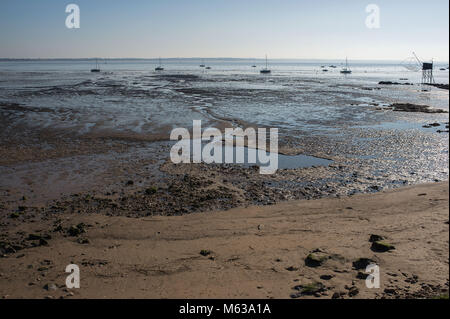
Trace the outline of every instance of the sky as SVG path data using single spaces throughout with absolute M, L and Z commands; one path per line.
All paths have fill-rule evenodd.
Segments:
M 265 54 L 274 59 L 341 59 L 347 56 L 353 60 L 405 60 L 414 50 L 423 60 L 449 61 L 449 5 L 448 0 L 273 0 L 71 0 L 0 0 L 0 58 L 155 58 L 200 57 L 263 58 Z M 67 14 L 64 8 L 71 3 L 77 4 L 80 9 L 80 29 L 68 29 L 65 24 Z M 380 28 L 369 28 L 365 25 L 368 14 L 365 7 L 370 4 L 376 4 L 380 10 Z

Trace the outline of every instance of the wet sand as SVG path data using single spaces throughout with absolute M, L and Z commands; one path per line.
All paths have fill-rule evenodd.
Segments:
M 1 224 L 3 258 L 0 258 L 0 296 L 8 298 L 241 298 L 429 298 L 448 295 L 449 267 L 449 188 L 448 181 L 402 188 L 391 191 L 337 198 L 292 201 L 270 206 L 254 206 L 213 213 L 209 212 L 178 216 L 127 217 L 62 213 L 31 221 L 14 219 Z M 381 289 L 367 289 L 355 262 L 361 258 L 369 258 L 380 266 Z M 65 289 L 65 267 L 71 263 L 79 264 L 81 272 L 81 289 Z M 373 249 L 369 239 L 372 233 L 384 237 L 384 242 L 394 246 L 393 250 L 382 252 Z M 5 251 L 5 241 L 23 237 L 23 242 L 34 243 L 36 247 Z M 313 268 L 305 260 L 312 251 L 316 256 L 325 257 L 322 265 Z

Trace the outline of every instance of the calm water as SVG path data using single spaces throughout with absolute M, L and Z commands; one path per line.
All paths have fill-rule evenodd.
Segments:
M 382 90 L 375 91 L 378 82 L 384 80 L 418 83 L 420 79 L 420 72 L 412 72 L 403 67 L 400 62 L 384 63 L 350 63 L 353 73 L 347 77 L 339 73 L 343 61 L 296 62 L 290 61 L 270 61 L 271 76 L 259 75 L 259 69 L 264 66 L 264 60 L 204 60 L 205 64 L 212 67 L 210 71 L 199 67 L 202 60 L 189 60 L 163 60 L 164 72 L 155 72 L 154 67 L 158 65 L 158 60 L 106 60 L 100 65 L 103 72 L 97 75 L 88 71 L 95 65 L 93 60 L 67 61 L 0 61 L 0 101 L 24 105 L 28 107 L 49 108 L 55 112 L 26 113 L 20 120 L 39 127 L 54 127 L 71 130 L 83 134 L 93 131 L 116 130 L 132 132 L 138 134 L 153 134 L 172 126 L 190 127 L 193 119 L 200 119 L 212 125 L 218 121 L 238 119 L 256 125 L 272 126 L 288 130 L 299 129 L 324 133 L 344 123 L 357 125 L 363 121 L 368 121 L 367 112 L 342 108 L 352 104 L 364 106 L 370 103 L 412 102 L 448 109 L 448 92 L 432 89 L 426 93 L 421 86 L 388 87 Z M 448 71 L 435 71 L 436 82 L 448 83 Z M 338 66 L 325 73 L 320 67 L 332 65 Z

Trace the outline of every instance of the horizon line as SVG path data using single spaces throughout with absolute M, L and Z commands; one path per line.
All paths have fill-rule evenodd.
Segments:
M 0 57 L 0 61 L 9 60 L 17 61 L 44 60 L 93 60 L 97 59 L 108 60 L 156 60 L 160 59 L 169 60 L 195 60 L 199 59 L 212 60 L 265 60 L 265 58 L 259 57 L 260 58 L 250 57 L 242 57 L 238 58 L 234 57 L 165 57 L 155 57 L 147 58 L 141 57 L 96 57 L 65 57 L 67 58 L 60 57 L 56 58 L 56 57 L 51 58 L 47 57 L 32 57 L 20 58 L 4 57 Z M 340 58 L 270 58 L 267 60 L 278 60 L 317 61 L 343 61 L 346 59 Z M 395 62 L 404 61 L 408 59 L 408 58 L 400 60 L 401 59 L 350 59 L 348 60 L 363 62 L 368 61 L 372 62 L 376 61 L 383 62 Z M 434 60 L 434 63 L 449 63 L 449 61 Z

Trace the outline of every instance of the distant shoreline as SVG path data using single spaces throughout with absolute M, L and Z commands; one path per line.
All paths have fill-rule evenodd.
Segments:
M 112 61 L 158 61 L 160 57 L 142 58 L 115 58 L 85 57 L 83 58 L 0 58 L 0 62 L 23 61 L 89 61 L 97 59 Z M 211 61 L 240 61 L 244 62 L 253 61 L 264 61 L 264 58 L 240 58 L 218 57 L 214 58 L 192 57 L 175 58 L 173 57 L 162 57 L 160 58 L 166 61 L 196 61 L 200 60 Z M 331 59 L 290 59 L 270 58 L 269 60 L 272 62 L 301 63 L 334 63 L 345 60 L 341 58 Z M 362 64 L 366 63 L 381 64 L 393 64 L 402 63 L 402 60 L 374 60 L 356 59 L 352 59 L 352 64 Z M 449 61 L 433 61 L 437 65 L 448 65 Z

